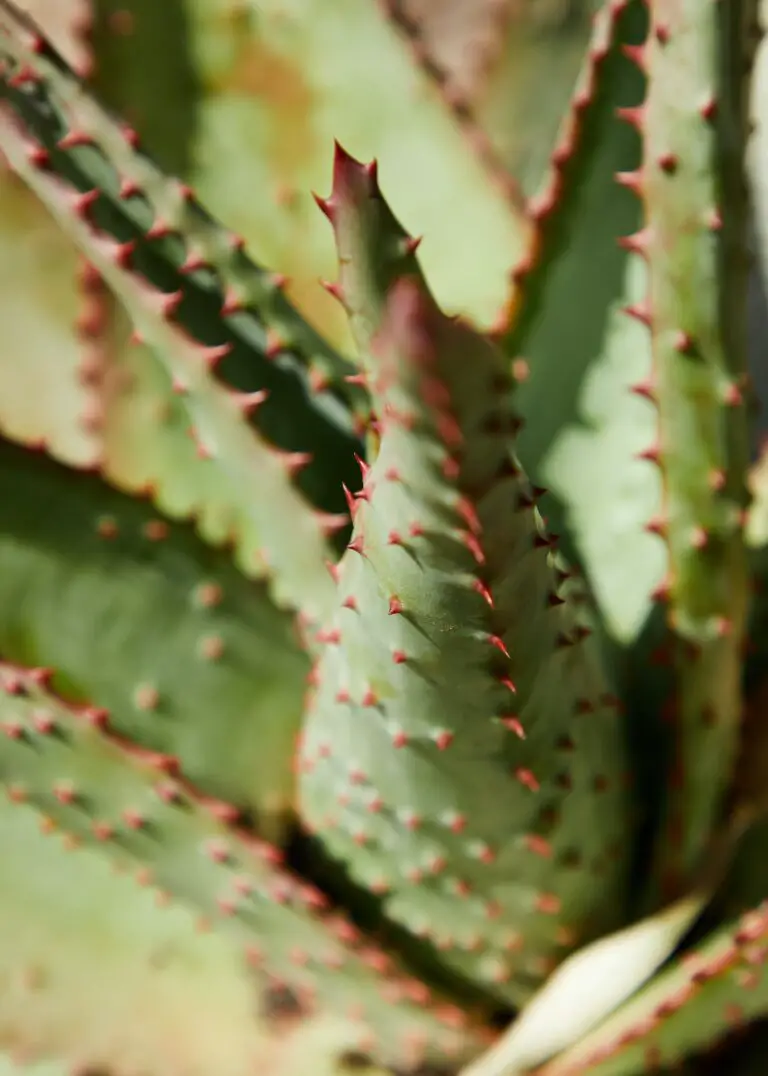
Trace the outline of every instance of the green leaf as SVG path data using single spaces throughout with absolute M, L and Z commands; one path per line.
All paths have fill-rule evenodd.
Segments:
M 94 476 L 72 472 L 41 456 L 0 441 L 0 651 L 7 657 L 54 668 L 57 684 L 70 694 L 109 708 L 116 729 L 148 748 L 179 757 L 188 775 L 208 792 L 258 814 L 262 823 L 273 830 L 293 808 L 293 745 L 299 729 L 308 664 L 298 644 L 291 618 L 272 606 L 263 584 L 246 580 L 232 566 L 226 553 L 205 548 L 188 527 L 159 521 L 151 505 L 109 489 Z
M 630 255 L 624 263 L 625 291 L 606 317 L 602 351 L 596 354 L 584 373 L 579 399 L 578 421 L 564 426 L 540 465 L 555 495 L 565 507 L 568 530 L 588 571 L 594 595 L 610 637 L 627 647 L 639 638 L 653 606 L 653 590 L 664 578 L 667 560 L 664 548 L 646 526 L 658 515 L 661 503 L 661 479 L 640 456 L 655 436 L 657 418 L 652 404 L 632 389 L 646 384 L 651 366 L 645 328 L 626 312 L 626 307 L 640 302 L 648 279 L 642 259 Z
M 59 56 L 46 44 L 32 50 L 26 23 L 3 7 L 0 45 L 8 52 L 9 72 L 23 67 L 34 74 L 36 93 L 29 94 L 30 84 L 5 82 L 5 90 L 47 153 L 45 160 L 74 190 L 86 193 L 85 203 L 96 224 L 133 252 L 134 266 L 159 293 L 173 295 L 174 316 L 202 348 L 209 361 L 219 354 L 218 372 L 241 405 L 243 425 L 252 421 L 269 443 L 288 456 L 285 463 L 298 470 L 297 486 L 318 510 L 333 516 L 344 506 L 340 483 L 349 479 L 357 442 L 348 405 L 361 406 L 362 394 L 343 380 L 353 368 L 326 346 L 290 306 L 273 275 L 254 265 L 221 227 L 174 181 L 168 179 L 132 145 L 129 136 L 83 91 Z M 92 272 L 83 277 L 78 326 L 82 356 L 74 351 L 64 377 L 70 396 L 87 388 L 82 420 L 88 423 L 90 462 L 98 461 L 107 477 L 128 489 L 152 489 L 157 504 L 176 515 L 201 517 L 201 531 L 215 540 L 233 530 L 241 566 L 252 575 L 264 574 L 261 528 L 241 489 L 222 483 L 218 464 L 199 459 L 189 435 L 190 416 L 168 370 L 153 370 L 152 352 L 135 345 L 109 294 Z M 35 416 L 37 440 L 50 441 L 51 416 L 36 413 L 33 392 L 25 403 Z M 73 284 L 61 314 L 62 347 L 73 334 L 66 321 L 76 315 Z M 81 417 L 64 410 L 53 412 L 58 424 L 81 435 Z M 12 410 L 5 414 L 0 402 L 0 421 L 13 431 L 19 424 Z M 315 585 L 328 588 L 324 568 Z M 268 394 L 250 419 L 260 392 Z M 329 520 L 318 519 L 321 530 Z
M 648 292 L 644 306 L 653 355 L 653 394 L 658 410 L 658 435 L 652 447 L 651 463 L 657 463 L 664 482 L 664 507 L 658 528 L 669 554 L 669 575 L 664 584 L 668 623 L 677 641 L 675 652 L 677 676 L 675 779 L 670 788 L 666 823 L 659 850 L 662 874 L 674 884 L 684 885 L 700 860 L 728 786 L 737 748 L 742 707 L 741 672 L 748 589 L 748 567 L 743 532 L 748 454 L 748 428 L 743 390 L 746 370 L 747 202 L 743 157 L 746 144 L 749 66 L 744 63 L 749 0 L 724 6 L 662 1 L 653 9 L 650 32 L 640 60 L 648 73 L 648 92 L 642 108 L 643 165 L 631 181 L 644 206 L 644 228 L 634 237 L 648 262 Z
M 353 503 L 353 541 L 339 564 L 339 610 L 320 636 L 326 646 L 314 677 L 317 688 L 302 741 L 301 801 L 304 818 L 361 883 L 384 895 L 388 914 L 431 944 L 445 964 L 500 998 L 519 1003 L 577 943 L 621 917 L 627 828 L 622 737 L 596 654 L 566 589 L 530 488 L 511 451 L 517 422 L 510 406 L 511 382 L 502 357 L 486 339 L 440 312 L 417 276 L 407 237 L 387 206 L 370 169 L 341 154 L 330 204 L 339 247 L 344 301 L 365 348 L 380 449 Z
M 182 401 L 202 451 L 215 461 L 221 482 L 226 483 L 228 501 L 237 505 L 257 534 L 268 571 L 272 593 L 278 604 L 302 611 L 310 622 L 321 616 L 332 598 L 332 583 L 325 564 L 332 556 L 329 538 L 346 520 L 315 511 L 292 482 L 295 468 L 306 460 L 278 450 L 248 423 L 247 414 L 262 402 L 261 396 L 245 398 L 214 376 L 211 369 L 222 357 L 222 346 L 207 347 L 184 332 L 173 320 L 180 295 L 156 290 L 138 273 L 129 268 L 131 250 L 98 234 L 83 215 L 72 211 L 68 186 L 39 169 L 28 156 L 22 138 L 7 121 L 0 130 L 0 144 L 23 176 L 121 299 L 135 326 L 159 363 L 164 367 Z
M 233 939 L 253 967 L 255 987 L 267 1003 L 278 985 L 288 989 L 300 1015 L 314 1014 L 343 1027 L 346 1049 L 366 1050 L 375 1059 L 409 1073 L 422 1064 L 451 1058 L 456 1065 L 476 1053 L 484 1034 L 472 1026 L 471 1016 L 432 996 L 427 984 L 408 978 L 389 956 L 378 951 L 330 906 L 322 894 L 281 867 L 279 854 L 250 833 L 232 827 L 223 805 L 205 801 L 185 781 L 172 759 L 145 752 L 115 736 L 94 707 L 68 708 L 45 685 L 44 679 L 34 671 L 5 664 L 0 671 L 0 781 L 11 800 L 33 805 L 73 839 L 99 851 L 105 861 L 137 871 L 147 886 L 196 911 L 205 926 L 216 928 Z
M 4 794 L 0 803 L 0 843 L 4 868 L 0 877 L 0 1041 L 29 1061 L 40 1059 L 33 1076 L 57 1076 L 51 1056 L 70 1074 L 74 1067 L 108 1067 L 120 1072 L 143 1072 L 150 1076 L 193 1076 L 213 1070 L 239 1076 L 252 1072 L 253 1058 L 269 1046 L 266 1023 L 260 1017 L 257 984 L 234 946 L 218 933 L 201 931 L 191 910 L 161 900 L 157 888 L 140 884 L 128 871 L 117 872 L 107 858 L 89 849 L 76 848 L 35 809 L 10 802 Z M 21 1063 L 6 1076 L 31 1075 Z M 287 1064 L 284 1076 L 294 1076 Z
M 4 328 L 4 346 L 10 359 L 0 363 L 0 422 L 4 434 L 32 445 L 46 445 L 51 454 L 74 465 L 91 465 L 98 456 L 98 438 L 89 421 L 95 411 L 92 386 L 80 375 L 85 358 L 76 323 L 81 305 L 77 279 L 79 258 L 76 249 L 38 200 L 4 162 L 0 166 L 0 314 Z
M 660 481 L 653 469 L 635 457 L 656 435 L 653 407 L 631 390 L 647 382 L 651 363 L 650 345 L 627 312 L 643 285 L 643 266 L 618 240 L 637 229 L 641 211 L 634 196 L 616 183 L 616 174 L 637 166 L 640 148 L 636 132 L 617 115 L 617 109 L 635 106 L 641 98 L 644 79 L 622 48 L 642 38 L 646 22 L 645 6 L 633 1 L 607 4 L 596 17 L 589 49 L 557 147 L 547 185 L 535 201 L 537 233 L 520 265 L 500 342 L 518 374 L 517 406 L 525 423 L 519 438 L 520 458 L 533 479 L 552 491 L 543 508 L 554 530 L 569 535 L 568 553 L 585 568 L 608 636 L 626 648 L 638 638 L 651 608 L 653 591 L 661 581 L 665 566 L 663 550 L 657 550 L 645 527 L 659 510 Z M 595 481 L 595 466 L 602 480 Z

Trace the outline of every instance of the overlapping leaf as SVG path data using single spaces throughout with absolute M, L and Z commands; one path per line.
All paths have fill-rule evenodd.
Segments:
M 341 266 L 340 289 L 361 349 L 373 402 L 379 450 L 353 503 L 354 537 L 340 564 L 338 611 L 319 636 L 325 647 L 314 677 L 317 687 L 302 741 L 302 809 L 304 818 L 361 882 L 384 894 L 388 914 L 431 942 L 445 963 L 504 998 L 519 1002 L 573 946 L 621 914 L 627 833 L 623 746 L 616 708 L 577 610 L 569 600 L 531 489 L 512 452 L 516 421 L 510 405 L 511 383 L 502 358 L 487 340 L 439 312 L 417 272 L 412 245 L 384 201 L 373 170 L 338 152 L 333 193 L 324 206 L 335 226 Z
M 173 758 L 138 749 L 112 734 L 105 714 L 92 707 L 68 708 L 47 689 L 40 672 L 4 664 L 0 670 L 0 784 L 13 803 L 32 806 L 79 844 L 98 850 L 107 862 L 128 867 L 150 889 L 189 908 L 233 939 L 252 966 L 259 991 L 288 989 L 300 1014 L 315 1013 L 336 1024 L 335 1057 L 346 1050 L 365 1051 L 383 1062 L 411 1071 L 426 1061 L 446 1060 L 458 1063 L 477 1049 L 483 1039 L 462 1012 L 433 997 L 425 984 L 408 978 L 390 957 L 376 949 L 333 910 L 319 892 L 280 867 L 276 849 L 229 825 L 226 805 L 206 802 L 186 783 Z M 339 1022 L 344 1036 L 339 1043 Z

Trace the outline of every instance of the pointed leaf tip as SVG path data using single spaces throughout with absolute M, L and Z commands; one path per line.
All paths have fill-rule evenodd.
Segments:
M 334 152 L 331 201 L 339 190 L 355 189 L 355 185 L 361 182 L 369 194 L 378 192 L 378 163 L 375 158 L 366 164 L 354 157 L 336 141 Z
M 345 149 L 337 139 L 334 139 L 334 164 L 338 166 L 353 166 L 364 167 L 361 162 Z
M 336 139 L 334 145 L 333 173 L 334 179 L 334 186 L 338 176 L 347 172 L 353 171 L 362 172 L 366 170 L 366 165 L 347 151 Z

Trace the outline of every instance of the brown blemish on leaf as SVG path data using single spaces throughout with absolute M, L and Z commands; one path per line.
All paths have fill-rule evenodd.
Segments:
M 321 143 L 313 122 L 317 98 L 316 92 L 292 58 L 267 42 L 258 27 L 258 20 L 230 17 L 222 31 L 230 38 L 232 59 L 227 68 L 207 80 L 207 91 L 213 95 L 251 97 L 263 104 L 264 121 L 262 154 L 274 176 L 273 195 L 276 204 L 284 203 L 286 192 L 290 192 L 288 204 L 281 207 L 283 219 L 294 224 L 289 240 L 281 243 L 280 271 L 289 276 L 287 294 L 300 310 L 303 316 L 334 344 L 345 350 L 351 344 L 343 309 L 317 284 L 316 278 L 306 279 L 302 239 L 317 212 L 310 190 L 316 162 L 326 153 L 330 163 L 332 148 Z
M 290 183 L 293 176 L 298 185 L 303 166 L 315 159 L 318 151 L 317 138 L 312 124 L 314 94 L 299 68 L 294 65 L 288 57 L 271 48 L 254 33 L 241 37 L 235 50 L 234 62 L 227 78 L 213 88 L 216 93 L 238 94 L 260 98 L 265 104 L 269 121 L 269 139 L 267 157 L 273 163 L 282 184 Z

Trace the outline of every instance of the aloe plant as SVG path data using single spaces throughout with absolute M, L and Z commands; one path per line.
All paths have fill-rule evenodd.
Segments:
M 342 1073 L 629 1076 L 685 1064 L 691 1073 L 758 1071 L 768 1007 L 765 752 L 765 465 L 751 469 L 752 402 L 746 361 L 749 193 L 744 169 L 758 16 L 751 0 L 609 0 L 594 7 L 590 43 L 536 197 L 524 195 L 549 134 L 551 101 L 527 165 L 504 139 L 528 105 L 510 66 L 529 38 L 502 48 L 486 103 L 459 100 L 423 41 L 417 4 L 100 0 L 56 7 L 0 0 L 0 312 L 0 860 L 0 1073 L 107 1069 L 123 1076 Z M 498 3 L 482 11 L 487 26 L 522 17 Z M 591 5 L 574 6 L 573 56 Z

